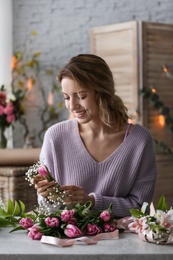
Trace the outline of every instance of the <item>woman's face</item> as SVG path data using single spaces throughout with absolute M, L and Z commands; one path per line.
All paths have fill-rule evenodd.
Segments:
M 99 112 L 98 105 L 96 99 L 96 91 L 92 90 L 79 86 L 75 81 L 71 79 L 66 77 L 67 78 L 63 78 L 61 82 L 62 90 L 63 96 L 64 94 L 65 104 L 66 108 L 76 117 L 79 123 L 86 123 L 92 120 L 98 120 L 99 116 Z

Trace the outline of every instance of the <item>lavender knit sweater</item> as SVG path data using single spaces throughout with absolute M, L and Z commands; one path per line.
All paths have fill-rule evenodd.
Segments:
M 56 180 L 61 185 L 66 185 L 68 184 L 79 185 L 83 187 L 86 193 L 91 194 L 95 197 L 95 210 L 107 209 L 109 205 L 112 202 L 114 215 L 118 217 L 129 216 L 130 214 L 129 210 L 132 208 L 141 208 L 144 201 L 150 203 L 152 200 L 156 178 L 156 168 L 155 157 L 153 149 L 153 144 L 151 136 L 148 130 L 138 124 L 134 126 L 133 130 L 121 144 L 108 158 L 101 162 L 98 162 L 93 159 L 86 149 L 80 137 L 78 129 L 78 124 L 76 118 L 58 123 L 50 127 L 46 132 L 40 156 L 40 160 L 47 166 Z M 43 198 L 39 195 L 39 201 Z

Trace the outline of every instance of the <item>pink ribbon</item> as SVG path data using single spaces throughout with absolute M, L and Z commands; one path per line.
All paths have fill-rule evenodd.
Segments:
M 78 241 L 83 242 L 88 245 L 97 244 L 99 240 L 106 239 L 114 239 L 119 238 L 119 230 L 117 229 L 112 232 L 104 233 L 100 233 L 95 236 L 91 238 L 92 237 L 82 237 L 71 239 L 62 239 L 50 236 L 42 236 L 41 241 L 41 242 L 46 244 L 55 245 L 59 247 L 67 247 L 72 246 Z

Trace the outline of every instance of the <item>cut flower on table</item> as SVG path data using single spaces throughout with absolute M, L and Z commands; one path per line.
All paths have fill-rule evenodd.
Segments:
M 95 235 L 99 233 L 111 232 L 118 229 L 116 220 L 112 212 L 112 208 L 111 204 L 107 210 L 94 212 L 95 211 L 90 210 L 91 206 L 91 202 L 89 200 L 85 205 L 76 204 L 74 208 L 70 208 L 60 209 L 55 213 L 48 215 L 43 214 L 43 211 L 39 212 L 39 208 L 33 211 L 33 214 L 28 216 L 22 217 L 19 221 L 20 226 L 18 226 L 11 231 L 12 232 L 18 230 L 24 229 L 28 232 L 28 236 L 33 239 L 41 239 L 42 236 L 51 236 L 61 238 L 74 238 L 79 237 L 84 235 L 91 236 Z
M 152 216 L 145 214 L 145 209 L 147 205 L 145 203 L 143 209 L 144 210 L 141 210 L 131 209 L 131 213 L 132 217 L 130 218 L 131 222 L 128 226 L 129 231 L 139 234 L 139 236 L 142 240 L 153 243 L 160 244 L 173 244 L 173 211 L 172 207 L 168 207 L 165 200 L 165 197 L 162 195 L 159 200 L 159 201 L 155 214 Z

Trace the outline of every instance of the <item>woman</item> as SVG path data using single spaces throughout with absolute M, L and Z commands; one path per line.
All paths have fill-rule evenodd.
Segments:
M 128 124 L 128 117 L 127 110 L 122 101 L 115 93 L 113 77 L 109 67 L 103 59 L 95 55 L 87 54 L 80 54 L 70 60 L 60 72 L 58 79 L 61 84 L 66 106 L 69 111 L 74 114 L 75 118 L 55 124 L 48 129 L 45 135 L 40 157 L 41 161 L 48 167 L 53 176 L 64 191 L 66 195 L 64 200 L 66 205 L 74 205 L 77 203 L 83 204 L 90 200 L 94 210 L 105 210 L 112 202 L 112 208 L 115 216 L 122 217 L 130 215 L 129 209 L 134 208 L 141 208 L 143 202 L 151 203 L 154 191 L 156 176 L 156 166 L 152 138 L 148 130 L 139 125 Z M 34 185 L 39 194 L 39 200 L 48 195 L 47 187 L 49 189 L 53 183 L 43 180 Z

